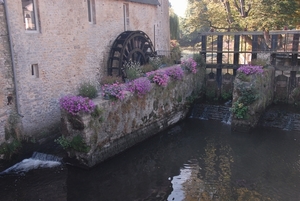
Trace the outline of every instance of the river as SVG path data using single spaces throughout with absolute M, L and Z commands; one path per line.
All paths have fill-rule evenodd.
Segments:
M 36 201 L 40 200 L 45 201 L 167 201 L 244 201 L 262 200 L 271 201 L 300 201 L 300 132 L 274 128 L 258 128 L 249 134 L 243 133 L 231 133 L 230 125 L 214 120 L 202 120 L 198 118 L 189 118 L 137 145 L 89 170 L 82 169 L 63 163 L 50 167 L 35 164 L 39 168 L 17 173 L 12 172 L 0 176 L 0 200 L 5 201 Z

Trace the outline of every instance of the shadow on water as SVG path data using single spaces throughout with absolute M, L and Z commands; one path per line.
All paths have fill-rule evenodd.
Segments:
M 169 129 L 137 145 L 89 170 L 85 170 L 70 166 L 61 165 L 53 168 L 38 169 L 29 171 L 22 175 L 9 175 L 0 177 L 0 197 L 6 200 L 53 200 L 84 201 L 98 200 L 105 201 L 166 201 L 179 200 L 192 201 L 196 200 L 213 201 L 244 201 L 248 200 L 285 201 L 300 201 L 299 187 L 300 183 L 300 135 L 298 131 L 262 127 L 254 130 L 249 134 L 231 133 L 230 125 L 227 124 L 229 117 L 226 109 L 219 107 L 217 110 L 219 114 L 208 114 L 207 117 L 219 118 L 215 120 L 202 120 L 198 118 L 189 118 Z M 223 111 L 226 117 L 219 115 Z

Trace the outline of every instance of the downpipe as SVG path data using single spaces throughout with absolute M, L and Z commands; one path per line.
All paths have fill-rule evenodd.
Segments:
M 8 0 L 3 0 L 2 2 L 0 1 L 1 4 L 3 1 L 5 13 L 7 25 L 8 38 L 10 47 L 11 59 L 12 63 L 13 79 L 15 95 L 16 109 L 17 113 L 20 117 L 24 117 L 19 111 L 19 99 L 17 83 L 15 67 L 14 54 L 12 40 L 11 32 L 10 30 L 9 15 L 6 1 Z

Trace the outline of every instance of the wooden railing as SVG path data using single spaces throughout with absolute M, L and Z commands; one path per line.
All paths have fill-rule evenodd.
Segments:
M 299 44 L 300 30 L 285 30 L 283 31 L 276 31 L 264 32 L 260 31 L 250 32 L 210 32 L 200 33 L 201 39 L 201 48 L 200 52 L 203 56 L 206 62 L 208 68 L 215 68 L 219 71 L 223 69 L 233 69 L 235 75 L 236 69 L 241 65 L 248 64 L 265 56 L 265 59 L 269 59 L 270 64 L 276 68 L 276 70 L 287 71 L 300 71 L 299 52 Z

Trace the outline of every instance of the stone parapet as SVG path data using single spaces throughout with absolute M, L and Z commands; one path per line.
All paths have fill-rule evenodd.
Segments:
M 234 112 L 232 120 L 231 125 L 233 131 L 238 131 L 247 132 L 256 127 L 259 119 L 264 112 L 267 107 L 272 104 L 274 97 L 274 88 L 275 70 L 272 66 L 264 69 L 264 72 L 261 74 L 256 74 L 246 75 L 240 72 L 239 71 L 234 81 L 233 100 L 233 108 L 237 109 L 236 113 Z M 243 107 L 247 107 L 247 112 L 244 114 L 242 114 Z M 247 105 L 247 101 L 251 101 L 251 99 L 255 100 Z
M 85 152 L 76 151 L 72 149 L 68 151 L 70 158 L 75 157 L 80 164 L 89 167 L 91 167 L 121 152 L 126 149 L 159 132 L 185 118 L 189 110 L 189 106 L 194 96 L 200 94 L 204 83 L 205 68 L 200 68 L 196 74 L 186 73 L 182 81 L 173 80 L 164 88 L 153 83 L 151 92 L 141 97 L 128 92 L 126 99 L 119 101 L 104 100 L 100 97 L 93 100 L 94 102 L 102 111 L 101 115 L 80 114 L 75 117 L 68 114 L 62 110 L 62 131 L 63 136 L 66 140 L 71 141 L 76 137 L 80 136 L 88 150 Z

